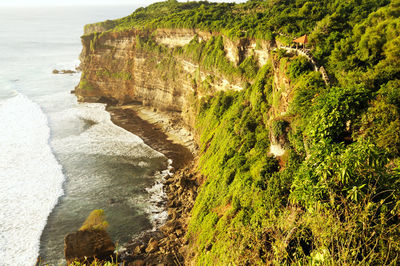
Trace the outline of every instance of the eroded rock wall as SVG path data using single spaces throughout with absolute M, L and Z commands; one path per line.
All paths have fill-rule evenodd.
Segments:
M 242 90 L 244 86 L 240 78 L 233 80 L 214 69 L 208 69 L 183 56 L 173 56 L 173 49 L 187 45 L 195 37 L 199 42 L 206 41 L 218 34 L 190 29 L 159 29 L 152 31 L 133 30 L 118 32 L 112 32 L 92 33 L 82 36 L 83 49 L 80 57 L 82 73 L 81 80 L 75 91 L 79 101 L 92 102 L 105 102 L 118 104 L 139 103 L 160 110 L 179 113 L 186 124 L 190 127 L 194 127 L 194 104 L 197 99 L 207 94 L 211 94 L 221 90 Z M 246 39 L 234 40 L 224 37 L 224 45 L 227 58 L 236 66 L 247 57 L 252 55 L 256 57 L 260 66 L 267 63 L 270 51 L 270 43 Z M 143 45 L 140 40 L 147 40 L 150 38 L 165 49 Z M 206 82 L 209 88 L 207 92 L 198 89 L 199 83 Z M 87 26 L 86 29 L 98 28 Z

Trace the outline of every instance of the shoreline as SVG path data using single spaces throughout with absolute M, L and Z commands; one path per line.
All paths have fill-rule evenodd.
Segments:
M 194 143 L 193 137 L 191 137 L 190 132 L 182 128 L 182 125 L 177 122 L 177 119 L 172 120 L 167 114 L 163 114 L 152 111 L 139 105 L 120 105 L 122 106 L 107 105 L 106 111 L 110 113 L 112 122 L 116 125 L 138 136 L 149 146 L 153 149 L 164 154 L 167 158 L 172 160 L 172 166 L 177 170 L 182 168 L 194 159 L 194 155 L 197 150 Z M 181 130 L 177 129 L 180 126 Z
M 193 138 L 189 132 L 183 128 L 178 119 L 174 119 L 166 113 L 155 112 L 140 105 L 125 105 L 119 106 L 107 105 L 106 111 L 110 113 L 112 122 L 130 132 L 140 137 L 148 145 L 152 148 L 164 154 L 167 158 L 172 160 L 174 174 L 166 177 L 163 188 L 167 196 L 166 209 L 168 212 L 168 217 L 165 223 L 154 230 L 145 231 L 124 246 L 122 250 L 118 256 L 129 265 L 152 265 L 161 263 L 165 265 L 183 265 L 186 257 L 186 247 L 187 241 L 185 237 L 187 230 L 188 219 L 197 194 L 197 189 L 201 179 L 195 172 L 195 155 L 197 151 Z

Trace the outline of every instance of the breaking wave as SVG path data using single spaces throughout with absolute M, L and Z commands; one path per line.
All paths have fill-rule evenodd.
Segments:
M 49 214 L 57 203 L 58 199 L 63 193 L 62 185 L 65 178 L 62 172 L 62 168 L 53 154 L 49 143 L 50 131 L 47 118 L 39 106 L 22 94 L 17 93 L 14 97 L 3 100 L 0 104 L 0 185 L 0 265 L 34 265 L 38 256 L 40 237 L 45 225 Z

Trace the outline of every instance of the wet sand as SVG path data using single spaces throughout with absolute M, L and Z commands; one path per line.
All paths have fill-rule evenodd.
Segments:
M 159 121 L 163 118 L 145 120 L 140 117 L 138 113 L 140 110 L 140 106 L 108 106 L 107 110 L 111 115 L 111 119 L 113 123 L 127 130 L 143 139 L 145 143 L 155 150 L 156 150 L 162 153 L 168 158 L 172 160 L 172 166 L 176 169 L 181 169 L 194 159 L 193 155 L 188 146 L 185 146 L 182 142 L 178 144 L 178 139 L 182 137 L 175 135 L 175 137 L 168 135 L 162 125 L 162 123 L 166 123 L 168 121 Z M 153 118 L 157 116 L 154 115 Z

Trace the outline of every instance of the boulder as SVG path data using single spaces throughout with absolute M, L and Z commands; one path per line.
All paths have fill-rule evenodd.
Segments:
M 146 263 L 142 260 L 136 260 L 134 261 L 129 263 L 128 266 L 144 266 L 145 264 Z
M 64 74 L 72 74 L 76 73 L 76 71 L 70 70 L 62 70 L 61 73 Z
M 54 74 L 72 74 L 77 73 L 76 71 L 72 70 L 59 70 L 55 69 L 51 72 Z
M 134 250 L 134 254 L 138 255 L 142 253 L 144 249 L 141 247 L 143 246 L 137 245 Z
M 183 235 L 183 231 L 181 229 L 177 229 L 175 232 L 175 233 L 177 236 L 178 237 L 182 236 Z
M 175 221 L 177 218 L 177 213 L 176 208 L 172 208 L 168 209 L 168 214 L 171 221 Z
M 184 191 L 183 187 L 180 187 L 177 192 L 178 195 L 182 195 L 183 191 Z
M 101 229 L 99 230 L 82 230 L 66 235 L 64 239 L 64 254 L 68 264 L 75 260 L 82 261 L 86 260 L 91 261 L 95 258 L 102 260 L 110 260 L 114 253 L 115 246 L 110 237 L 106 231 Z
M 148 253 L 151 253 L 157 251 L 158 249 L 158 241 L 152 238 L 152 240 L 151 238 L 146 249 L 147 254 Z
M 173 232 L 174 232 L 177 227 L 177 223 L 174 219 L 174 221 L 171 220 L 167 222 L 161 227 L 161 229 L 164 233 L 169 234 Z

